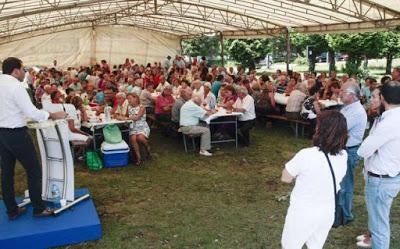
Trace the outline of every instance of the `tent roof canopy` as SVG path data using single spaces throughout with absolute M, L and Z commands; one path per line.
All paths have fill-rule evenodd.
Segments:
M 170 34 L 185 38 L 220 32 L 226 37 L 267 36 L 273 36 L 286 32 L 288 27 L 300 32 L 310 33 L 325 32 L 360 31 L 369 31 L 386 29 L 400 25 L 400 7 L 399 0 L 243 0 L 118 0 L 112 1 L 104 0 L 4 0 L 0 2 L 0 39 L 12 41 L 17 37 L 28 37 L 67 30 L 108 25 L 126 25 Z

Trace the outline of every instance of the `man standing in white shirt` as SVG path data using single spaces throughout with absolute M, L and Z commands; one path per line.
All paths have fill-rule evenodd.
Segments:
M 168 55 L 165 60 L 164 60 L 162 65 L 164 69 L 165 68 L 167 72 L 171 66 L 171 64 L 172 64 L 170 60 L 171 60 L 171 56 Z
M 244 87 L 240 87 L 237 92 L 238 96 L 236 101 L 233 106 L 235 112 L 240 112 L 244 114 L 238 117 L 239 120 L 238 125 L 240 132 L 239 141 L 242 145 L 246 147 L 250 145 L 250 130 L 254 127 L 256 118 L 254 100 L 248 93 L 247 89 Z
M 0 155 L 1 177 L 1 183 L 3 199 L 6 207 L 9 219 L 13 220 L 17 218 L 27 210 L 27 209 L 18 207 L 15 200 L 14 185 L 14 174 L 16 159 L 20 162 L 26 171 L 30 198 L 33 206 L 33 215 L 36 217 L 42 217 L 52 215 L 53 211 L 45 208 L 44 204 L 41 197 L 42 178 L 41 169 L 37 157 L 35 148 L 26 126 L 26 119 L 30 118 L 36 121 L 43 121 L 49 118 L 56 119 L 66 118 L 65 112 L 49 113 L 45 111 L 39 110 L 33 105 L 25 89 L 21 83 L 23 81 L 25 73 L 20 59 L 12 57 L 10 57 L 3 61 L 2 69 L 3 73 L 0 77 Z
M 398 194 L 400 190 L 400 131 L 398 127 L 400 123 L 400 81 L 392 81 L 383 85 L 381 92 L 381 101 L 385 108 L 385 111 L 379 119 L 377 124 L 371 130 L 369 135 L 363 142 L 357 152 L 359 156 L 364 158 L 366 178 L 365 194 L 366 196 L 366 204 L 368 212 L 368 228 L 371 233 L 372 249 L 389 249 L 390 245 L 390 220 L 389 218 L 391 206 L 394 199 Z

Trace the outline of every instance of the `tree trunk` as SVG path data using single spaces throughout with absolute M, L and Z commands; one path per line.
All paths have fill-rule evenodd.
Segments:
M 335 51 L 331 50 L 328 51 L 329 65 L 329 72 L 336 71 L 335 60 Z
M 364 70 L 367 70 L 368 68 L 368 58 L 366 55 L 364 58 L 364 62 L 363 66 Z
M 314 73 L 315 72 L 316 56 L 310 56 L 309 61 L 309 71 L 310 73 Z
M 391 74 L 392 68 L 393 55 L 389 53 L 386 56 L 387 61 L 386 64 L 386 72 L 384 73 L 388 74 Z

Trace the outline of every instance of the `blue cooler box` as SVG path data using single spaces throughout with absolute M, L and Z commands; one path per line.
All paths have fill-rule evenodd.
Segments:
M 103 163 L 105 168 L 119 167 L 123 167 L 128 165 L 129 151 L 130 151 L 129 147 L 124 140 L 121 143 L 117 144 L 109 144 L 105 142 L 102 143 L 101 149 L 103 157 Z

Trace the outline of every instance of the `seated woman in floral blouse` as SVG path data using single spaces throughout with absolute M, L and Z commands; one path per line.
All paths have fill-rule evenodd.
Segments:
M 126 117 L 125 115 L 125 120 L 131 120 L 134 122 L 130 126 L 130 140 L 135 154 L 136 160 L 136 165 L 140 165 L 142 161 L 142 157 L 139 144 L 143 144 L 145 148 L 147 153 L 146 158 L 150 158 L 150 147 L 148 142 L 148 138 L 150 134 L 150 129 L 146 121 L 146 111 L 145 107 L 140 104 L 140 100 L 139 96 L 135 93 L 128 93 L 127 98 L 129 104 L 127 110 Z

